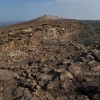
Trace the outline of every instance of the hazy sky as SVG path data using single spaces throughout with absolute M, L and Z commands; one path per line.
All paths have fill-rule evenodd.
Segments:
M 45 14 L 50 15 L 54 15 L 68 18 L 83 19 L 94 19 L 98 20 L 99 19 L 100 21 L 100 0 L 0 0 L 0 22 L 18 21 L 28 20 L 33 19 L 40 16 Z

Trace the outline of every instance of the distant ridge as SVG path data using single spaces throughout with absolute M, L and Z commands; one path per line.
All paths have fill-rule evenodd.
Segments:
M 55 16 L 49 15 L 44 15 L 42 16 L 37 18 L 36 20 L 41 20 L 39 21 L 46 20 L 51 20 L 62 19 L 62 17 Z
M 2 22 L 0 23 L 0 27 L 2 27 L 11 25 L 21 23 L 23 21 L 17 21 L 13 22 Z

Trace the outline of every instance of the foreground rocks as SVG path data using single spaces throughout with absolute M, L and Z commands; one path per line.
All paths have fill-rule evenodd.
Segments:
M 0 89 L 1 97 L 5 99 L 6 100 L 11 100 L 11 99 L 15 100 L 19 99 L 18 100 L 24 99 L 25 100 L 45 100 L 46 98 L 49 100 L 61 100 L 59 99 L 68 100 L 91 100 L 92 97 L 93 99 L 94 100 L 99 100 L 96 98 L 98 98 L 100 91 L 99 92 L 100 84 L 100 79 L 99 81 L 100 74 L 99 67 L 100 63 L 95 60 L 89 59 L 91 60 L 87 62 L 82 60 L 78 61 L 76 60 L 80 53 L 84 53 L 82 52 L 84 51 L 80 50 L 75 51 L 71 50 L 70 52 L 62 48 L 67 48 L 72 49 L 72 46 L 70 48 L 70 44 L 62 45 L 57 44 L 53 46 L 59 48 L 63 50 L 58 52 L 60 53 L 56 53 L 56 51 L 51 51 L 55 49 L 48 48 L 49 52 L 42 52 L 37 54 L 37 53 L 33 55 L 34 57 L 29 58 L 28 56 L 27 60 L 25 60 L 23 59 L 20 63 L 16 63 L 12 65 L 12 63 L 8 65 L 4 66 L 5 65 L 1 65 L 0 74 L 0 84 L 1 88 Z M 87 61 L 88 57 L 87 59 L 88 52 L 83 52 L 86 53 L 85 57 L 84 55 L 82 55 Z M 25 56 L 27 55 L 22 55 Z M 73 57 L 74 55 L 74 59 Z

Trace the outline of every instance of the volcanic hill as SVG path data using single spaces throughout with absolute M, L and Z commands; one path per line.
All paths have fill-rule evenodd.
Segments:
M 38 18 L 30 21 L 4 27 L 0 28 L 0 100 L 100 100 L 100 21 L 86 20 L 82 20 L 66 19 L 58 17 L 45 15 Z

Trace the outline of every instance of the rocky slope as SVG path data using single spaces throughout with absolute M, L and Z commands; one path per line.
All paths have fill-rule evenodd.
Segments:
M 100 34 L 99 36 L 100 23 L 95 21 L 83 21 L 63 19 L 51 19 L 51 17 L 46 16 L 46 20 L 45 17 L 44 17 L 27 22 L 22 23 L 3 28 L 0 29 L 0 100 L 99 100 L 100 96 L 100 40 Z

